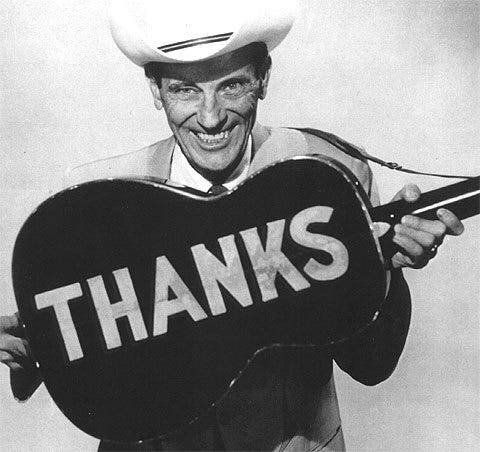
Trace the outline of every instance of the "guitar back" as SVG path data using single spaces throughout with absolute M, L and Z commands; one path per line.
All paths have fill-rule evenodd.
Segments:
M 196 419 L 223 396 L 256 351 L 276 344 L 322 346 L 350 337 L 371 323 L 384 298 L 386 285 L 382 258 L 367 211 L 368 201 L 354 176 L 337 163 L 316 156 L 291 159 L 268 167 L 228 194 L 210 197 L 152 182 L 129 180 L 106 180 L 84 184 L 60 193 L 47 200 L 29 217 L 18 236 L 13 257 L 14 287 L 20 314 L 49 393 L 66 416 L 79 428 L 98 438 L 126 441 L 146 439 L 170 433 Z

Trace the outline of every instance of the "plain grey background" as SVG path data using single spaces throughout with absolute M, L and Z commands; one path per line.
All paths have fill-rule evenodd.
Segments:
M 302 15 L 283 44 L 273 52 L 273 74 L 267 99 L 260 105 L 259 120 L 268 125 L 308 126 L 330 131 L 366 148 L 369 152 L 414 168 L 442 172 L 480 174 L 479 131 L 479 1 L 467 0 L 361 0 L 302 1 Z M 0 168 L 0 313 L 13 313 L 16 309 L 11 285 L 10 262 L 15 237 L 23 221 L 37 204 L 61 187 L 62 174 L 68 167 L 139 148 L 166 136 L 169 132 L 162 114 L 155 111 L 142 72 L 120 53 L 109 36 L 103 1 L 3 0 L 0 5 L 0 82 L 1 104 L 0 147 L 2 164 Z M 431 265 L 420 271 L 406 270 L 414 302 L 411 330 L 404 353 L 392 378 L 376 387 L 364 387 L 339 371 L 335 372 L 347 445 L 350 451 L 474 451 L 479 443 L 479 217 L 466 220 L 467 233 L 457 239 L 448 239 Z M 9 391 L 7 367 L 0 368 L 0 448 L 4 451 L 73 451 L 96 450 L 97 441 L 75 428 L 55 407 L 43 385 L 26 404 L 16 404 Z M 373 167 L 384 203 L 407 181 L 418 183 L 424 190 L 444 185 L 449 181 L 409 176 Z M 239 8 L 237 2 L 225 2 L 225 8 Z

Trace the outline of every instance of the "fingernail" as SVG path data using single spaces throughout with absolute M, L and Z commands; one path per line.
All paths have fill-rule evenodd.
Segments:
M 445 209 L 441 208 L 437 210 L 437 214 L 442 217 L 448 214 L 448 211 Z
M 413 220 L 412 216 L 407 215 L 407 216 L 402 217 L 401 222 L 404 225 L 408 226 L 412 226 L 413 222 Z
M 417 193 L 414 189 L 410 188 L 408 188 L 406 194 L 408 198 L 412 199 L 416 199 L 417 197 Z

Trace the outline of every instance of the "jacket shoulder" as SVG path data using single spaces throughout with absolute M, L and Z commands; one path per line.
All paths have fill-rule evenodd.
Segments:
M 282 128 L 278 129 L 284 137 L 289 136 L 293 137 L 298 135 L 302 137 L 304 144 L 297 147 L 296 154 L 319 154 L 333 159 L 344 165 L 354 174 L 361 184 L 367 194 L 371 199 L 374 205 L 378 203 L 378 193 L 373 179 L 373 175 L 361 148 L 360 148 L 333 134 L 316 129 L 310 128 Z M 275 129 L 270 129 L 271 136 L 275 135 Z
M 155 177 L 164 178 L 163 173 L 167 170 L 160 165 L 155 164 L 155 160 L 161 160 L 169 161 L 168 154 L 170 146 L 173 150 L 172 138 L 170 137 L 135 151 L 98 160 L 91 162 L 69 169 L 65 174 L 63 180 L 63 187 L 68 187 L 95 180 L 112 178 L 129 177 Z
M 361 148 L 360 148 L 336 135 L 331 133 L 312 128 L 298 128 L 297 130 L 309 136 L 313 136 L 318 138 L 324 142 L 328 143 L 335 148 L 345 154 L 350 156 L 350 157 L 364 161 L 366 160 Z
M 377 189 L 374 181 L 372 172 L 362 151 L 362 149 L 333 134 L 316 129 L 311 128 L 297 129 L 304 134 L 310 149 L 316 149 L 321 143 L 321 148 L 326 151 L 326 155 L 331 157 L 343 164 L 352 171 L 359 181 L 374 205 L 378 205 L 379 199 Z

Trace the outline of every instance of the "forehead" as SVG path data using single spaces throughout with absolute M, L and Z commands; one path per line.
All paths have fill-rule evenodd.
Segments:
M 161 69 L 161 78 L 186 81 L 201 82 L 207 82 L 219 80 L 233 76 L 244 75 L 253 75 L 255 71 L 255 55 L 251 49 L 247 48 L 243 48 L 236 51 L 209 60 L 189 63 L 184 63 L 162 64 Z

